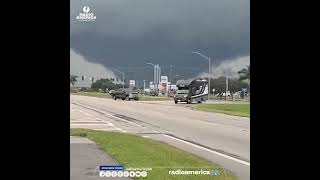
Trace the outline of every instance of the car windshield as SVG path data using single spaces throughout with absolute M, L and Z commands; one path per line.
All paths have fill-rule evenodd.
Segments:
M 179 90 L 178 89 L 177 94 L 188 94 L 189 90 Z

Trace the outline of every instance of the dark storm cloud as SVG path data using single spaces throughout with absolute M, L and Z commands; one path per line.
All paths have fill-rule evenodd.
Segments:
M 71 12 L 70 16 L 71 26 L 71 48 L 83 56 L 90 61 L 100 63 L 106 66 L 114 66 L 120 68 L 124 66 L 144 66 L 145 62 L 149 61 L 154 63 L 158 63 L 163 66 L 174 65 L 177 74 L 192 76 L 199 74 L 202 70 L 206 70 L 207 65 L 205 61 L 194 55 L 190 54 L 190 51 L 197 50 L 212 57 L 214 65 L 218 66 L 223 60 L 228 59 L 237 58 L 241 56 L 249 56 L 250 38 L 250 13 L 249 0 L 106 0 L 71 0 Z M 84 5 L 89 5 L 92 11 L 97 17 L 96 21 L 92 22 L 78 22 L 75 18 L 81 12 Z M 187 71 L 177 67 L 181 66 L 190 67 L 195 67 L 193 71 Z M 135 72 L 141 80 L 143 72 Z M 168 72 L 164 67 L 163 72 Z

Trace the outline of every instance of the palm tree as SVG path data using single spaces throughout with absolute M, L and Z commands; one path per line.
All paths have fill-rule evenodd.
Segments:
M 239 71 L 238 72 L 238 73 L 240 77 L 239 76 L 239 81 L 248 80 L 248 94 L 250 91 L 250 65 L 247 65 L 246 68 L 244 68 Z
M 239 71 L 238 72 L 239 76 L 240 75 L 239 79 L 240 81 L 247 80 L 250 82 L 250 65 L 247 65 L 246 68 L 244 68 Z
M 73 87 L 74 85 L 77 81 L 78 76 L 74 75 L 70 75 L 70 82 L 72 85 Z

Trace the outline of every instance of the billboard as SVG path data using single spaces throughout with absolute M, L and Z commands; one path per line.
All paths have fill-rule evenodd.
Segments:
M 135 85 L 135 81 L 134 80 L 130 80 L 129 83 L 131 85 Z
M 164 82 L 164 83 L 168 82 L 168 77 L 166 76 L 161 76 L 161 81 L 159 82 Z
M 130 80 L 129 83 L 129 87 L 135 87 L 135 80 Z

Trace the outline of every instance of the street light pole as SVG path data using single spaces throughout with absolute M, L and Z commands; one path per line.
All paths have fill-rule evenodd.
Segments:
M 194 51 L 192 51 L 193 54 L 197 54 L 203 58 L 208 60 L 209 64 L 209 68 L 208 83 L 208 99 L 209 101 L 210 89 L 211 89 L 210 86 L 210 82 L 211 70 L 211 66 L 210 68 L 211 64 L 211 58 L 204 55 L 198 52 Z
M 210 87 L 210 83 L 211 69 L 211 58 L 210 57 L 208 58 L 209 62 L 209 71 L 208 84 L 208 99 L 209 101 L 209 96 L 211 92 L 210 89 L 211 85 Z
M 153 85 L 154 83 L 154 89 L 156 89 L 158 93 L 158 91 L 158 86 L 156 85 L 158 81 L 160 72 L 160 68 L 158 64 L 157 65 L 150 63 L 146 63 L 146 64 L 154 66 L 154 80 Z
M 225 97 L 225 101 L 227 101 L 227 97 L 228 87 L 228 77 L 226 75 L 226 90 Z
M 123 77 L 123 90 L 124 88 L 125 81 L 124 83 L 125 80 L 125 76 L 124 73 L 114 68 L 111 68 L 114 70 L 120 73 L 122 73 Z
M 172 65 L 170 65 L 169 81 L 170 83 L 169 90 L 169 94 L 168 92 L 170 98 L 171 92 L 172 78 Z

